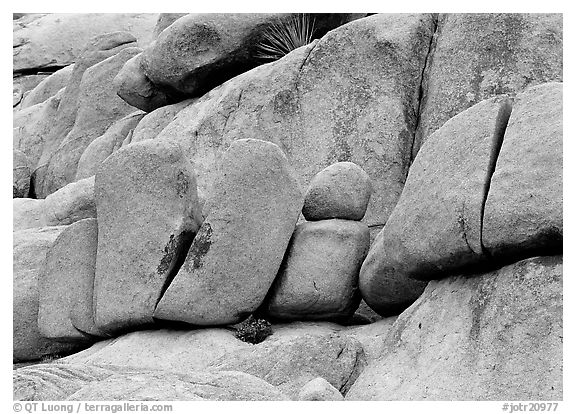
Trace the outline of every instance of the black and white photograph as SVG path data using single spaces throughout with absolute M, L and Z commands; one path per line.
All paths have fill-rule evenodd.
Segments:
M 565 384 L 565 326 L 563 270 L 563 121 L 564 13 L 556 7 L 546 11 L 446 11 L 438 4 L 387 10 L 387 4 L 325 4 L 314 12 L 287 2 L 279 13 L 263 8 L 207 12 L 191 2 L 165 8 L 189 13 L 141 12 L 136 2 L 117 12 L 80 12 L 44 3 L 30 14 L 25 4 L 11 3 L 13 31 L 12 204 L 12 305 L 12 377 L 6 387 L 7 412 L 195 412 L 196 401 L 321 401 L 346 414 L 355 409 L 347 401 L 383 403 L 366 409 L 376 412 L 428 412 L 420 404 L 404 411 L 387 408 L 386 402 L 469 402 L 459 412 L 568 412 L 569 388 Z

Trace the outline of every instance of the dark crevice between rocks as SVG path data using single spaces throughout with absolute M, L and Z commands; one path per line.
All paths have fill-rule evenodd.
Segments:
M 438 27 L 438 14 L 432 14 L 433 31 L 431 36 L 425 61 L 421 73 L 418 98 L 418 102 L 416 112 L 416 121 L 409 154 L 410 160 L 410 164 L 412 163 L 415 157 L 414 151 L 414 147 L 421 120 L 421 114 L 423 110 L 423 102 L 425 101 L 426 93 L 428 71 L 433 57 L 436 46 Z M 408 173 L 409 168 L 406 169 L 406 177 Z
M 483 195 L 480 213 L 480 241 L 483 254 L 489 257 L 491 256 L 489 252 L 485 247 L 483 243 L 483 236 L 484 218 L 485 206 L 490 188 L 492 177 L 495 171 L 498 157 L 503 143 L 505 133 L 512 110 L 513 100 L 508 97 L 501 102 L 491 143 L 491 151 L 483 189 Z
M 69 65 L 55 65 L 53 66 L 49 66 L 34 68 L 19 69 L 19 70 L 13 72 L 13 80 L 17 79 L 17 78 L 22 76 L 39 75 L 50 75 L 59 70 L 64 68 Z
M 155 311 L 161 299 L 184 263 L 195 236 L 196 232 L 187 230 L 182 232 L 175 236 L 171 235 L 169 240 L 164 249 L 165 254 L 158 266 L 157 271 L 160 275 L 165 274 L 165 280 L 157 299 L 154 308 Z

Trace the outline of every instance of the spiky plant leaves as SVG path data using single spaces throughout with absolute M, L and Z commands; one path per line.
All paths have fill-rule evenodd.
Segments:
M 296 49 L 312 42 L 315 29 L 314 24 L 314 18 L 307 14 L 296 14 L 286 19 L 282 19 L 273 23 L 263 32 L 261 41 L 257 44 L 255 57 L 259 59 L 270 61 L 277 60 Z

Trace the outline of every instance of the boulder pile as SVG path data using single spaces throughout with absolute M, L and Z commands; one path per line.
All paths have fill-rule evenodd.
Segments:
M 553 14 L 164 14 L 25 14 L 14 19 L 13 184 L 13 363 L 34 365 L 14 369 L 14 400 L 292 400 L 315 401 L 368 400 L 562 400 L 563 133 L 562 16 Z

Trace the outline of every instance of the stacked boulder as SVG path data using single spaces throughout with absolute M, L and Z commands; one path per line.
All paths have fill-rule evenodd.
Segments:
M 293 235 L 281 269 L 269 294 L 264 309 L 265 313 L 274 319 L 295 320 L 341 320 L 353 315 L 360 302 L 360 296 L 358 288 L 358 276 L 360 268 L 369 248 L 369 230 L 367 225 L 359 221 L 364 217 L 372 190 L 370 179 L 364 170 L 354 163 L 348 162 L 338 162 L 324 169 L 313 178 L 306 194 L 302 212 L 307 221 L 298 225 Z

